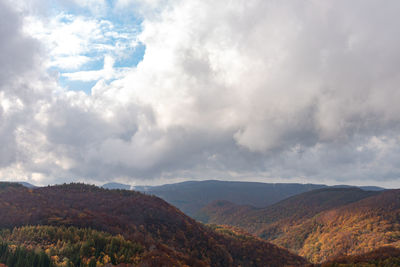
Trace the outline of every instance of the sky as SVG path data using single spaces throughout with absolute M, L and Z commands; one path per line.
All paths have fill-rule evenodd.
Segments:
M 400 187 L 400 15 L 400 2 L 396 0 L 326 0 L 190 0 L 0 0 L 0 180 L 26 181 L 38 185 L 43 185 L 77 181 L 98 184 L 114 181 L 135 185 L 148 185 L 207 179 L 332 184 L 373 185 L 395 188 Z

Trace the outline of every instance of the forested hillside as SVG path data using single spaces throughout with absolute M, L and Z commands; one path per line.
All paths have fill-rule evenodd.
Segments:
M 77 266 L 86 265 L 90 266 L 110 263 L 115 264 L 125 263 L 134 264 L 139 264 L 145 248 L 139 244 L 126 239 L 120 235 L 115 235 L 90 229 L 82 229 L 74 227 L 56 226 L 23 226 L 12 230 L 4 229 L 0 235 L 1 241 L 3 245 L 3 249 L 0 253 L 0 260 L 10 266 L 34 266 L 36 261 L 39 266 Z M 19 249 L 12 250 L 15 245 Z M 33 251 L 40 251 L 40 253 L 35 252 Z
M 295 196 L 264 209 L 259 209 L 222 202 L 216 202 L 202 210 L 202 216 L 212 223 L 227 224 L 241 227 L 247 231 L 301 255 L 313 262 L 322 262 L 343 255 L 353 255 L 365 253 L 386 246 L 400 247 L 400 190 L 389 190 L 382 192 L 370 192 L 355 188 L 337 189 L 320 189 Z
M 120 190 L 108 190 L 89 185 L 75 184 L 30 189 L 14 184 L 0 183 L 0 226 L 2 230 L 3 251 L 14 254 L 19 247 L 36 253 L 42 251 L 51 258 L 52 264 L 74 264 L 70 266 L 90 266 L 98 262 L 100 267 L 108 263 L 114 264 L 125 263 L 140 266 L 266 266 L 297 265 L 307 263 L 304 259 L 259 239 L 251 238 L 243 239 L 238 236 L 219 233 L 198 223 L 161 199 L 132 191 Z M 73 257 L 79 251 L 79 259 Z
M 381 247 L 389 246 L 400 248 L 400 190 L 388 190 L 378 195 L 364 199 L 360 201 L 327 211 L 321 213 L 310 219 L 298 222 L 296 226 L 286 233 L 286 237 L 277 239 L 274 243 L 290 247 L 300 233 L 304 233 L 305 237 L 301 247 L 297 251 L 302 255 L 314 261 L 322 261 L 327 260 L 338 255 L 352 255 L 366 253 Z
M 250 206 L 236 205 L 232 203 L 224 201 L 216 201 L 207 206 L 200 211 L 197 216 L 203 219 L 202 221 L 206 223 L 227 224 L 242 227 L 251 232 L 256 234 L 260 234 L 273 225 L 286 226 L 296 222 L 301 219 L 310 218 L 322 211 L 348 204 L 380 193 L 377 191 L 365 191 L 358 188 L 324 188 L 307 192 L 288 198 L 273 205 L 263 208 L 255 208 Z
M 342 267 L 360 267 L 385 266 L 389 267 L 390 266 L 400 266 L 400 249 L 394 248 L 395 247 L 386 246 L 366 253 L 348 256 L 340 256 L 330 261 L 324 262 L 320 267 L 335 267 L 339 266 Z

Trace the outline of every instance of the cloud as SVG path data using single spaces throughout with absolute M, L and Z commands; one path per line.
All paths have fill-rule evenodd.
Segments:
M 67 78 L 70 80 L 81 81 L 85 82 L 92 81 L 96 81 L 103 80 L 107 81 L 113 79 L 117 79 L 123 77 L 128 70 L 129 72 L 129 68 L 114 68 L 115 60 L 111 56 L 107 55 L 104 58 L 104 62 L 103 69 L 99 70 L 83 71 L 74 72 L 70 73 L 63 73 L 62 76 Z
M 135 32 L 137 31 L 134 26 L 130 29 L 118 27 L 108 20 L 102 20 L 69 14 L 62 13 L 48 20 L 35 16 L 26 17 L 24 31 L 42 42 L 49 54 L 48 61 L 48 67 L 56 67 L 62 71 L 79 69 L 88 63 L 98 61 L 103 59 L 103 54 L 109 54 L 118 59 L 122 59 L 129 56 L 138 44 Z
M 37 55 L 39 51 L 39 45 L 32 39 L 23 35 L 20 29 L 22 23 L 15 12 L 11 10 L 7 3 L 0 2 L 0 23 L 3 27 L 0 27 L 0 116 L 0 137 L 2 141 L 2 145 L 0 149 L 0 166 L 4 167 L 16 161 L 18 144 L 15 139 L 15 132 L 19 121 L 23 121 L 23 111 L 28 100 L 24 90 L 20 87 L 26 85 L 21 81 L 21 77 L 28 76 L 31 72 L 31 68 L 37 63 L 38 59 Z
M 11 147 L 4 147 L 1 176 L 16 173 L 41 183 L 56 182 L 79 178 L 94 181 L 116 180 L 149 183 L 159 180 L 216 178 L 229 179 L 251 179 L 269 181 L 294 181 L 328 183 L 366 183 L 399 186 L 399 171 L 400 150 L 399 141 L 400 117 L 399 62 L 398 1 L 356 1 L 230 1 L 202 1 L 119 1 L 113 10 L 141 7 L 141 33 L 112 28 L 113 22 L 63 14 L 49 19 L 51 27 L 39 27 L 31 20 L 29 33 L 41 40 L 50 52 L 49 58 L 37 51 L 37 41 L 21 35 L 21 22 L 13 24 L 16 30 L 1 34 L 1 44 L 9 54 L 27 51 L 24 60 L 37 70 L 36 79 L 41 92 L 35 92 L 30 103 L 20 100 L 23 105 L 9 105 L 10 101 L 17 103 L 16 93 L 3 93 L 0 98 L 4 113 L 26 114 L 22 109 L 31 112 L 31 121 L 1 118 L 2 132 Z M 34 63 L 38 55 L 51 66 L 70 61 L 67 67 L 74 70 L 62 74 L 72 80 L 99 80 L 90 95 L 65 90 L 56 85 L 49 91 L 48 86 L 56 81 Z M 117 54 L 106 40 L 120 36 L 124 44 L 141 41 L 146 47 L 144 58 L 137 66 L 118 72 L 111 61 Z M 104 69 L 95 71 L 82 69 L 94 50 L 111 56 L 105 58 Z M 17 75 L 27 70 L 19 57 L 10 70 Z M 9 44 L 10 37 L 21 39 L 23 50 Z M 4 11 L 16 21 L 22 21 L 9 8 Z M 0 83 L 7 85 L 12 82 L 1 75 Z M 69 36 L 65 44 L 60 36 Z M 10 60 L 1 58 L 2 66 Z M 19 89 L 30 95 L 30 89 Z
M 4 85 L 17 77 L 21 73 L 25 73 L 29 71 L 31 67 L 35 65 L 39 59 L 36 56 L 39 50 L 39 44 L 29 37 L 24 35 L 21 31 L 22 22 L 15 12 L 12 12 L 6 2 L 1 2 L 0 19 L 2 27 L 0 29 L 0 54 L 0 59 L 2 63 L 0 75 L 0 86 Z
M 115 3 L 115 9 L 121 12 L 127 11 L 129 12 L 133 12 L 137 15 L 139 15 L 147 18 L 157 16 L 161 12 L 166 9 L 175 4 L 174 1 L 168 0 L 117 0 Z
M 68 0 L 64 2 L 71 2 L 79 7 L 88 9 L 95 14 L 100 14 L 106 12 L 107 7 L 107 3 L 106 0 Z
M 44 137 L 37 122 L 42 107 L 48 104 L 51 98 L 52 89 L 56 89 L 56 83 L 46 74 L 44 66 L 44 52 L 40 42 L 29 36 L 23 30 L 23 20 L 20 16 L 21 13 L 15 11 L 11 5 L 3 1 L 0 5 L 0 47 L 0 135 L 1 142 L 0 155 L 0 175 L 1 179 L 17 180 L 43 176 L 41 173 L 36 173 L 28 166 L 33 160 L 32 155 L 38 156 L 46 151 L 39 151 L 41 141 Z

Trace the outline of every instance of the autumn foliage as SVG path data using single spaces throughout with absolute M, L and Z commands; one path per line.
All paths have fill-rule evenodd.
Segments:
M 322 189 L 304 193 L 287 199 L 274 205 L 261 209 L 257 209 L 246 206 L 240 206 L 222 201 L 216 202 L 203 210 L 203 216 L 208 216 L 209 222 L 227 224 L 241 227 L 247 231 L 307 258 L 310 262 L 319 263 L 331 260 L 343 255 L 357 255 L 370 252 L 381 247 L 390 246 L 400 249 L 400 190 L 388 190 L 381 192 L 370 192 L 355 188 L 336 188 L 332 189 Z
M 82 184 L 73 184 L 30 189 L 14 185 L 0 183 L 0 226 L 3 230 L 1 235 L 5 243 L 33 250 L 44 251 L 57 266 L 98 266 L 129 264 L 137 266 L 272 266 L 297 265 L 307 263 L 304 259 L 274 245 L 258 239 L 242 239 L 237 236 L 230 236 L 220 233 L 195 221 L 161 199 L 136 192 L 121 190 L 108 190 Z
M 400 266 L 400 250 L 393 247 L 388 246 L 386 247 L 382 247 L 378 249 L 362 254 L 353 255 L 347 256 L 337 256 L 334 260 L 328 261 L 322 264 L 321 267 L 335 267 L 339 266 L 344 267 L 355 267 L 378 266 Z

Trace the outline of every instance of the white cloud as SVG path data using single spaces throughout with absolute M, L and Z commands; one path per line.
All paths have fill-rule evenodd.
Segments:
M 66 2 L 70 1 L 74 3 L 76 5 L 82 8 L 86 8 L 88 9 L 95 14 L 101 14 L 105 12 L 107 12 L 107 1 L 105 0 L 69 0 Z
M 99 70 L 89 71 L 82 71 L 70 73 L 64 73 L 61 75 L 71 80 L 84 81 L 84 82 L 91 81 L 96 81 L 101 79 L 108 80 L 118 78 L 122 76 L 121 70 L 118 70 L 114 69 L 114 59 L 110 56 L 105 56 L 104 61 L 104 65 L 103 69 Z
M 169 0 L 117 0 L 115 4 L 115 8 L 120 11 L 124 11 L 128 10 L 129 12 L 133 12 L 138 15 L 140 15 L 147 18 L 156 16 L 165 9 L 170 7 L 172 3 L 177 2 L 179 1 Z
M 123 28 L 118 28 L 111 22 L 107 20 L 102 20 L 69 14 L 62 13 L 49 19 L 45 19 L 37 16 L 30 16 L 25 19 L 24 29 L 26 33 L 36 38 L 42 42 L 49 54 L 47 67 L 56 67 L 61 70 L 79 70 L 87 63 L 100 60 L 107 54 L 119 59 L 129 56 L 138 44 L 136 34 L 137 31 L 133 25 L 132 29 Z
M 48 63 L 48 67 L 55 67 L 64 69 L 69 70 L 75 70 L 80 68 L 84 65 L 91 61 L 91 58 L 87 56 L 78 55 L 74 55 L 68 56 L 62 56 L 54 58 L 55 59 Z
M 93 43 L 105 41 L 98 21 L 96 20 L 89 20 L 82 17 L 76 17 L 72 15 L 61 14 L 47 22 L 45 22 L 35 17 L 31 17 L 26 20 L 25 27 L 25 31 L 42 42 L 46 47 L 50 55 L 48 66 L 56 66 L 60 68 L 65 68 L 69 69 L 72 67 L 80 68 L 83 64 L 87 62 L 89 58 L 82 55 L 91 51 L 91 46 Z M 75 64 L 72 63 L 73 60 L 77 60 Z M 67 63 L 68 64 L 64 67 L 63 63 Z

